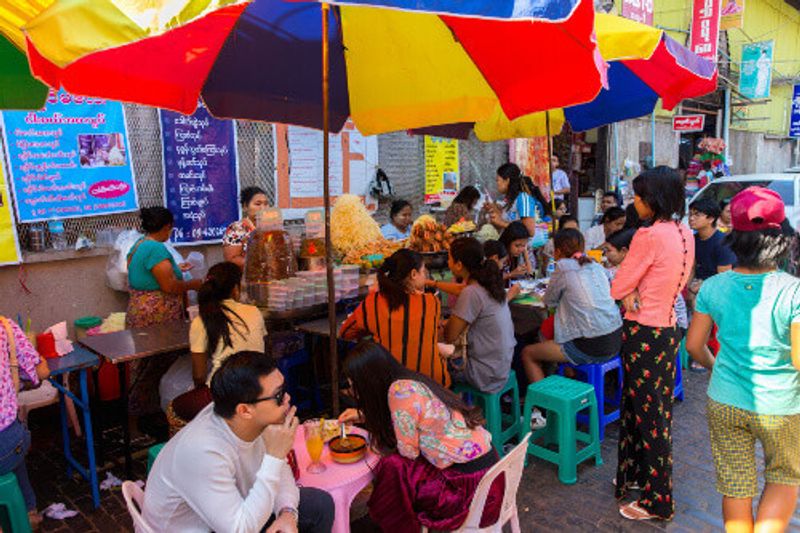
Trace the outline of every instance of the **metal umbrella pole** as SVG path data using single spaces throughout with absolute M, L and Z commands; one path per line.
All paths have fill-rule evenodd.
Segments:
M 329 348 L 331 371 L 332 403 L 332 415 L 337 416 L 339 412 L 339 393 L 336 307 L 335 286 L 332 251 L 331 230 L 329 167 L 330 160 L 329 147 L 329 137 L 330 133 L 329 120 L 329 15 L 330 7 L 328 3 L 321 3 L 322 19 L 322 93 L 323 115 L 323 188 L 325 223 L 326 263 L 326 271 L 328 294 Z
M 548 153 L 547 161 L 550 184 L 550 193 L 551 211 L 553 214 L 553 229 L 554 231 L 558 229 L 558 220 L 554 217 L 556 209 L 552 162 L 553 150 L 550 126 L 550 120 L 549 111 L 545 111 L 545 119 Z

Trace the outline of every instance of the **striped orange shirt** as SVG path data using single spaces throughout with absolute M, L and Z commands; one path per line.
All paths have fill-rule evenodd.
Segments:
M 426 375 L 445 386 L 449 386 L 450 380 L 445 363 L 439 354 L 437 342 L 441 313 L 441 304 L 439 299 L 431 294 L 411 294 L 405 304 L 390 312 L 387 299 L 378 292 L 371 292 L 342 325 L 340 333 L 341 338 L 353 340 L 368 334 L 391 353 L 398 361 L 409 369 Z

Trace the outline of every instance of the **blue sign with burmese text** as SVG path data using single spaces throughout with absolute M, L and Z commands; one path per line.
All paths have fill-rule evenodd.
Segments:
M 52 219 L 93 216 L 132 211 L 139 208 L 126 131 L 122 103 L 102 99 L 74 96 L 62 91 L 51 91 L 44 108 L 38 111 L 3 111 L 3 128 L 9 168 L 19 222 L 33 222 Z

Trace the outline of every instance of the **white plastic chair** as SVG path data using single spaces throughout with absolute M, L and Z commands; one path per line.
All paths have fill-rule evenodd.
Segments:
M 531 434 L 529 431 L 520 443 L 516 446 L 487 472 L 481 480 L 475 492 L 468 515 L 463 525 L 456 531 L 466 533 L 501 533 L 503 525 L 510 521 L 512 533 L 520 533 L 520 529 L 516 499 L 518 489 L 524 468 L 524 462 Z M 500 474 L 505 474 L 505 489 L 498 522 L 485 528 L 480 528 L 480 522 L 491 485 Z M 426 533 L 430 530 L 423 526 L 422 532 Z
M 18 396 L 19 419 L 24 423 L 27 423 L 28 414 L 32 411 L 36 409 L 58 403 L 59 399 L 59 393 L 49 380 L 44 380 L 40 386 L 34 389 L 19 391 Z M 67 412 L 68 420 L 76 436 L 80 437 L 82 433 L 75 407 L 71 399 L 67 396 L 65 402 Z M 64 380 L 64 386 L 68 388 L 69 378 L 68 373 Z
M 128 510 L 133 522 L 136 533 L 155 533 L 155 531 L 147 525 L 142 516 L 144 497 L 144 491 L 135 483 L 131 481 L 124 481 L 122 485 L 122 493 L 127 505 Z

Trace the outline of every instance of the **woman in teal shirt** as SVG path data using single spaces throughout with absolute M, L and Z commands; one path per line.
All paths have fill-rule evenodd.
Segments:
M 126 317 L 126 328 L 139 328 L 184 319 L 183 299 L 186 292 L 200 288 L 202 280 L 183 281 L 182 272 L 165 245 L 172 231 L 174 220 L 172 213 L 164 207 L 141 208 L 140 215 L 142 228 L 145 234 L 131 249 L 128 255 L 128 278 L 130 293 Z M 156 411 L 159 407 L 157 390 L 160 378 L 170 365 L 173 358 L 168 357 L 134 361 L 130 365 L 132 387 L 129 400 L 129 414 L 134 416 Z
M 776 192 L 759 187 L 751 187 L 737 194 L 731 202 L 732 230 L 726 238 L 738 261 L 732 270 L 713 276 L 704 282 L 697 296 L 696 307 L 686 341 L 686 349 L 697 362 L 713 370 L 708 390 L 707 415 L 713 456 L 717 472 L 717 490 L 723 494 L 723 516 L 727 531 L 785 531 L 796 506 L 800 481 L 800 325 L 800 280 L 778 269 L 778 265 L 789 256 L 794 233 L 786 218 L 783 202 Z M 762 442 L 766 482 L 754 521 L 752 500 L 758 493 L 755 440 Z M 721 346 L 716 360 L 706 346 L 713 323 L 718 326 L 717 337 Z

